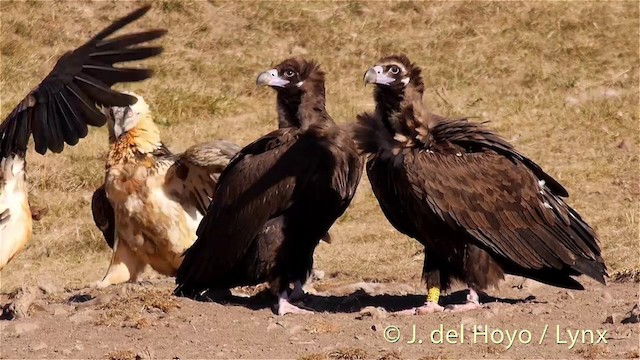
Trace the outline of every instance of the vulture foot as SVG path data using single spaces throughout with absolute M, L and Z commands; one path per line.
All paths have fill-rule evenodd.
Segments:
M 440 312 L 444 310 L 444 308 L 436 303 L 432 302 L 426 302 L 424 305 L 415 309 L 415 315 L 422 315 L 431 313 Z
M 470 302 L 466 302 L 468 303 L 462 304 L 448 305 L 445 309 L 444 311 L 449 312 L 462 312 L 482 308 L 482 305 L 478 303 Z
M 431 313 L 440 312 L 444 310 L 444 308 L 436 303 L 432 302 L 425 302 L 425 304 L 419 307 L 414 308 L 400 311 L 397 312 L 397 314 L 402 315 L 422 315 Z
M 479 302 L 479 297 L 477 293 L 473 289 L 469 289 L 469 295 L 467 295 L 467 302 L 464 304 L 460 304 L 448 305 L 445 309 L 445 311 L 450 312 L 462 312 L 482 308 L 482 306 Z
M 290 303 L 288 298 L 287 291 L 284 291 L 279 297 L 278 302 L 278 306 L 277 315 L 283 315 L 291 313 L 294 314 L 313 314 L 313 312 L 296 306 Z

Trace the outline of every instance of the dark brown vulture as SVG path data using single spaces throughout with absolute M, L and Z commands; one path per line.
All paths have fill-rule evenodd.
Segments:
M 59 59 L 51 73 L 17 105 L 0 126 L 0 215 L 0 269 L 25 246 L 31 237 L 32 227 L 25 171 L 25 156 L 29 139 L 33 135 L 36 153 L 44 154 L 49 150 L 55 153 L 62 152 L 65 143 L 72 146 L 87 135 L 89 126 L 103 126 L 107 120 L 96 106 L 125 106 L 134 104 L 137 98 L 112 90 L 111 86 L 117 83 L 142 81 L 153 75 L 150 69 L 114 67 L 116 63 L 145 59 L 160 54 L 163 47 L 135 47 L 163 36 L 167 30 L 154 30 L 106 38 L 144 15 L 151 7 L 145 6 L 114 22 L 77 49 L 67 52 Z
M 414 311 L 420 313 L 444 310 L 438 303 L 440 289 L 448 289 L 452 280 L 458 280 L 468 285 L 470 290 L 467 304 L 450 307 L 453 311 L 480 307 L 477 292 L 497 283 L 507 273 L 526 277 L 556 286 L 573 289 L 583 289 L 582 285 L 569 276 L 585 274 L 604 284 L 607 273 L 595 233 L 576 211 L 561 199 L 569 195 L 561 185 L 532 161 L 519 153 L 509 143 L 487 128 L 464 118 L 449 119 L 426 112 L 422 100 L 424 88 L 419 69 L 404 56 L 391 56 L 380 60 L 378 64 L 366 71 L 364 82 L 375 84 L 376 112 L 359 115 L 354 130 L 357 146 L 368 157 L 366 168 L 374 192 L 384 213 L 392 225 L 401 232 L 420 241 L 425 247 L 423 278 L 429 290 L 426 304 Z
M 261 73 L 257 80 L 257 85 L 268 85 L 277 91 L 277 105 L 280 128 L 260 138 L 242 149 L 221 174 L 214 198 L 197 232 L 198 237 L 193 246 L 186 251 L 184 260 L 178 271 L 176 294 L 192 296 L 205 289 L 228 289 L 235 286 L 256 284 L 267 281 L 278 298 L 278 314 L 310 312 L 289 303 L 289 283 L 295 283 L 294 295 L 299 293 L 312 268 L 314 249 L 338 217 L 342 215 L 353 198 L 362 173 L 362 164 L 353 141 L 347 132 L 335 124 L 325 109 L 324 74 L 316 63 L 298 58 L 286 60 L 273 69 Z

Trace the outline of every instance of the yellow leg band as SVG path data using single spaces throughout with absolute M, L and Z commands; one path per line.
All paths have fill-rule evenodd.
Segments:
M 427 301 L 428 302 L 432 302 L 436 304 L 438 304 L 440 293 L 440 289 L 437 287 L 433 287 L 428 290 Z

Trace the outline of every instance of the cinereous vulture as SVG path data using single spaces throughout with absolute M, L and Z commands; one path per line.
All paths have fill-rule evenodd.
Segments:
M 280 128 L 260 138 L 242 149 L 220 176 L 215 197 L 198 230 L 198 238 L 186 254 L 177 276 L 177 293 L 192 296 L 205 289 L 227 289 L 237 286 L 269 282 L 272 290 L 278 297 L 277 314 L 310 312 L 290 303 L 289 284 L 294 283 L 296 288 L 292 296 L 298 295 L 312 268 L 314 249 L 338 217 L 342 215 L 352 200 L 362 173 L 362 163 L 350 134 L 335 124 L 325 108 L 324 73 L 316 62 L 293 57 L 258 75 L 257 84 L 270 86 L 277 91 L 277 108 Z
M 569 194 L 559 183 L 532 161 L 515 150 L 512 145 L 481 124 L 469 121 L 465 118 L 451 119 L 429 113 L 424 107 L 422 98 L 424 90 L 420 69 L 403 56 L 391 56 L 382 59 L 364 75 L 365 83 L 374 84 L 375 113 L 359 114 L 354 130 L 356 142 L 361 152 L 368 156 L 366 170 L 374 192 L 386 217 L 397 230 L 416 239 L 425 246 L 423 278 L 428 286 L 428 296 L 425 305 L 414 310 L 418 314 L 444 310 L 438 303 L 440 289 L 447 290 L 454 279 L 465 283 L 470 289 L 467 304 L 448 307 L 453 310 L 465 310 L 480 307 L 477 292 L 497 283 L 506 273 L 525 277 L 556 286 L 572 289 L 584 289 L 572 276 L 585 274 L 604 284 L 607 273 L 595 232 L 563 199 Z

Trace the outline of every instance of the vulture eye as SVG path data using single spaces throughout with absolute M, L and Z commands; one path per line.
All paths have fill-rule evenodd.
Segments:
M 294 71 L 290 70 L 285 70 L 284 74 L 285 76 L 290 78 L 294 76 Z
M 390 70 L 389 70 L 391 74 L 396 75 L 400 72 L 400 68 L 398 66 L 392 65 L 394 66 L 391 66 Z

